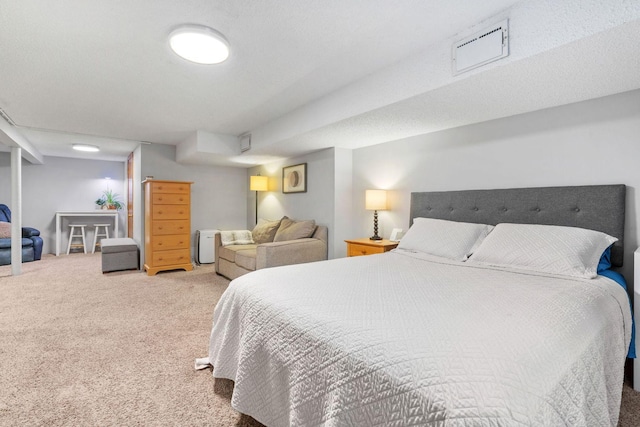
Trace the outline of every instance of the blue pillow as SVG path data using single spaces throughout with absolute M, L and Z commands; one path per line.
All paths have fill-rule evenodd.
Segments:
M 629 358 L 636 358 L 636 354 L 635 337 L 636 336 L 635 329 L 635 320 L 633 314 L 633 310 L 630 297 L 629 302 L 631 310 L 632 318 L 632 329 L 631 340 L 627 356 Z M 624 278 L 621 274 L 611 270 L 605 270 L 600 273 L 602 276 L 607 277 L 617 283 L 625 289 L 625 292 L 627 289 L 626 282 Z
M 612 265 L 611 264 L 610 258 L 611 254 L 611 246 L 609 246 L 603 253 L 598 264 L 597 269 L 597 273 L 599 274 L 604 271 L 610 269 Z
M 613 280 L 627 290 L 626 282 L 622 275 L 616 272 L 610 270 L 611 266 L 610 256 L 611 250 L 611 245 L 603 253 L 600 259 L 597 269 L 597 273 L 609 278 Z M 635 331 L 635 320 L 633 316 L 633 310 L 632 312 L 632 333 L 631 340 L 627 356 L 629 358 L 636 358 Z M 630 304 L 631 306 L 631 299 Z

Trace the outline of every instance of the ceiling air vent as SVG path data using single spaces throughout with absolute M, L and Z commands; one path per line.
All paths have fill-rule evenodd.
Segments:
M 452 47 L 452 64 L 453 74 L 457 75 L 486 64 L 505 57 L 509 55 L 508 30 L 508 20 L 504 20 L 496 25 L 489 27 L 470 36 L 454 43 Z
M 251 135 L 249 132 L 248 134 L 244 134 L 239 136 L 240 146 L 241 152 L 245 152 L 251 149 Z

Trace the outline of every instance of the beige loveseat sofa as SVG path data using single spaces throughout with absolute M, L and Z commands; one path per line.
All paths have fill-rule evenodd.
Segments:
M 229 244 L 223 245 L 223 236 L 220 232 L 215 234 L 215 269 L 217 273 L 232 280 L 242 275 L 258 269 L 324 260 L 328 258 L 328 230 L 326 226 L 315 225 L 315 221 L 295 221 L 285 217 L 278 221 L 267 221 L 261 220 L 251 232 L 253 243 L 245 244 Z

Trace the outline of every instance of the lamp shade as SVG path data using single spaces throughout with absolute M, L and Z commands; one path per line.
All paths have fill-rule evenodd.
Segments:
M 257 175 L 259 176 L 250 176 L 250 191 L 268 191 L 268 178 L 267 176 L 263 176 Z
M 387 192 L 384 190 L 366 190 L 365 207 L 368 210 L 387 210 Z

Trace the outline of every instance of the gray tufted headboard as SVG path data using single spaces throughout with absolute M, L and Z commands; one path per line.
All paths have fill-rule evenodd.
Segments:
M 591 186 L 553 187 L 433 192 L 411 192 L 410 224 L 417 217 L 423 217 L 494 225 L 503 222 L 570 226 L 591 229 L 603 232 L 619 239 L 612 247 L 611 260 L 613 265 L 619 267 L 623 265 L 623 247 L 626 185 L 599 185 Z

